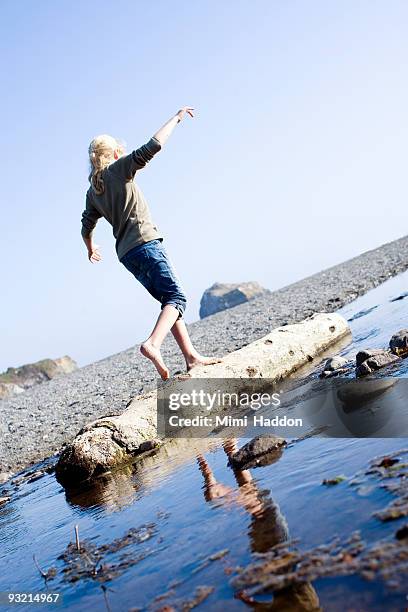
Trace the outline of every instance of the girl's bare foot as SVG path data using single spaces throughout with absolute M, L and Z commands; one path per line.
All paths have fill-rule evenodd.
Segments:
M 197 353 L 196 355 L 192 356 L 186 360 L 187 371 L 189 371 L 193 368 L 199 365 L 211 365 L 223 362 L 222 358 L 211 358 L 203 356 Z
M 159 348 L 154 347 L 148 340 L 141 345 L 140 350 L 143 355 L 152 361 L 162 379 L 162 380 L 166 380 L 170 377 L 170 373 L 163 360 Z

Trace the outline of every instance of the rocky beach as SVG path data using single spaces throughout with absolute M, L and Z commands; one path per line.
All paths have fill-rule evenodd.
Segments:
M 0 403 L 0 434 L 2 441 L 0 449 L 0 472 L 8 474 L 58 452 L 88 422 L 103 415 L 120 414 L 135 396 L 156 387 L 156 376 L 151 364 L 140 356 L 137 345 L 122 352 L 74 371 L 60 378 L 48 381 Z M 242 347 L 266 334 L 276 327 L 298 322 L 316 312 L 333 312 L 390 278 L 408 269 L 408 236 L 399 239 L 276 291 L 265 293 L 245 303 L 210 316 L 189 326 L 190 335 L 200 351 L 209 355 L 221 356 Z M 173 373 L 182 371 L 183 364 L 174 342 L 170 339 L 164 346 L 163 354 Z
M 3 402 L 1 406 L 31 402 L 30 412 L 40 413 L 32 399 L 39 396 L 47 407 L 46 417 L 57 426 L 61 417 L 66 425 L 55 440 L 55 450 L 64 451 L 57 457 L 52 456 L 52 426 L 41 420 L 47 440 L 38 441 L 23 419 L 21 423 L 26 440 L 10 435 L 11 461 L 20 452 L 20 465 L 27 465 L 25 441 L 37 446 L 37 455 L 50 457 L 0 483 L 0 541 L 4 566 L 0 590 L 13 592 L 25 584 L 38 593 L 51 588 L 62 600 L 62 610 L 145 610 L 149 612 L 179 611 L 193 608 L 242 610 L 265 605 L 272 610 L 343 611 L 345 601 L 352 601 L 355 609 L 373 612 L 400 612 L 406 597 L 408 510 L 406 435 L 408 419 L 405 385 L 408 372 L 406 315 L 408 271 L 403 272 L 404 242 L 398 241 L 400 260 L 384 256 L 396 247 L 394 243 L 267 296 L 273 301 L 261 309 L 259 298 L 211 316 L 190 327 L 197 336 L 205 334 L 201 345 L 216 348 L 216 332 L 224 345 L 232 348 L 220 367 L 230 368 L 236 384 L 268 385 L 274 369 L 283 373 L 286 364 L 297 363 L 297 354 L 308 364 L 286 382 L 282 406 L 272 414 L 304 418 L 308 413 L 308 401 L 326 387 L 338 387 L 342 430 L 328 435 L 306 419 L 304 435 L 284 427 L 285 433 L 249 425 L 248 435 L 241 436 L 235 426 L 227 441 L 213 436 L 168 438 L 163 445 L 106 469 L 83 482 L 75 468 L 85 464 L 73 462 L 73 479 L 62 479 L 63 457 L 69 458 L 80 424 L 91 434 L 105 429 L 88 422 L 102 412 L 104 425 L 116 421 L 114 439 L 125 433 L 126 420 L 139 428 L 148 411 L 135 423 L 131 408 L 149 398 L 153 413 L 156 409 L 154 376 L 143 388 L 138 379 L 148 371 L 135 348 L 37 386 Z M 339 312 L 309 316 L 311 289 L 321 286 L 327 308 Z M 297 306 L 300 324 L 292 324 L 280 307 L 281 300 Z M 111 418 L 119 382 L 125 412 Z M 166 347 L 175 373 L 180 364 L 170 342 Z M 126 372 L 115 385 L 109 369 Z M 207 376 L 202 378 L 219 390 L 220 379 Z M 318 328 L 325 321 L 326 332 L 310 335 L 305 331 Z M 322 353 L 318 347 L 326 336 L 330 349 Z M 108 445 L 101 443 L 100 458 L 108 457 Z M 53 395 L 59 398 L 58 411 L 52 415 Z M 356 384 L 359 391 L 358 421 L 355 413 Z M 98 435 L 88 447 L 98 454 Z M 203 373 L 198 369 L 188 381 L 194 383 Z M 391 277 L 371 290 L 384 273 Z M 238 336 L 239 325 L 245 326 L 247 337 Z M 227 338 L 234 322 L 236 338 Z M 72 426 L 69 409 L 79 425 Z M 104 382 L 109 374 L 109 395 Z M 276 315 L 284 324 L 276 328 Z M 351 291 L 363 293 L 354 300 Z M 177 375 L 169 386 L 179 385 Z M 254 323 L 244 313 L 253 312 Z M 368 274 L 362 286 L 362 270 Z M 139 388 L 149 389 L 140 397 Z

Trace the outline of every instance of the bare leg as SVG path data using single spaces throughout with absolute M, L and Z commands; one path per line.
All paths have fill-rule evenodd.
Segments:
M 204 456 L 200 454 L 197 455 L 197 460 L 200 470 L 203 475 L 206 487 L 208 488 L 218 483 L 211 469 Z
M 215 499 L 221 497 L 227 496 L 233 492 L 232 488 L 221 483 L 218 483 L 208 463 L 203 455 L 199 454 L 197 457 L 199 468 L 204 478 L 204 496 L 207 502 Z
M 174 324 L 171 331 L 178 345 L 184 356 L 186 363 L 187 371 L 198 365 L 211 365 L 216 363 L 220 363 L 223 359 L 215 358 L 210 358 L 200 355 L 194 347 L 189 336 L 185 323 L 183 319 L 178 319 Z
M 169 304 L 162 309 L 152 332 L 148 339 L 141 345 L 140 350 L 143 355 L 151 360 L 163 380 L 167 380 L 170 375 L 169 371 L 162 358 L 160 350 L 161 345 L 165 337 L 174 325 L 179 315 L 179 311 L 173 305 Z

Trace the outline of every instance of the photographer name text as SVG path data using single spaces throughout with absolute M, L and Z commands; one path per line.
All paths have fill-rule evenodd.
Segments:
M 303 427 L 303 420 L 300 418 L 290 418 L 285 415 L 268 418 L 261 415 L 255 415 L 239 417 L 233 417 L 230 415 L 224 416 L 218 415 L 213 417 L 209 416 L 198 415 L 191 417 L 182 417 L 174 414 L 168 417 L 168 424 L 172 427 L 177 427 L 181 428 L 190 427 L 247 427 L 248 425 L 256 427 Z

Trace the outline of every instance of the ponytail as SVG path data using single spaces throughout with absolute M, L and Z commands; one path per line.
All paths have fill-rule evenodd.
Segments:
M 90 171 L 89 180 L 96 194 L 100 195 L 104 193 L 104 187 L 103 172 L 114 160 L 114 151 L 120 149 L 123 153 L 123 148 L 117 140 L 111 136 L 105 134 L 95 137 L 91 142 L 88 149 L 90 164 Z

